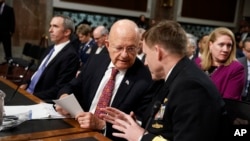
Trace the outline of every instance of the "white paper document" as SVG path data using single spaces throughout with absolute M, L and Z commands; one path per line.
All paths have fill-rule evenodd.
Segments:
M 65 97 L 61 99 L 55 100 L 53 100 L 56 104 L 60 106 L 65 110 L 70 113 L 71 116 L 74 117 L 80 112 L 83 112 L 83 110 L 75 97 L 74 94 L 70 94 L 70 95 Z
M 45 119 L 60 118 L 64 118 L 66 117 L 62 115 L 55 111 L 53 107 L 53 104 L 44 103 L 40 103 L 40 104 L 31 105 L 13 106 L 4 106 L 5 114 L 7 116 L 13 115 L 17 115 L 26 113 L 30 113 L 31 116 L 30 119 Z

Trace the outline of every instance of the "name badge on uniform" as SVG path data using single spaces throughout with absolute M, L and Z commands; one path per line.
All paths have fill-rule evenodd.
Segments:
M 166 97 L 163 102 L 163 104 L 161 104 L 161 106 L 159 110 L 155 116 L 155 118 L 153 119 L 158 120 L 162 120 L 165 112 L 166 106 L 166 104 L 168 100 Z
M 163 124 L 161 124 L 157 121 L 159 120 L 163 120 L 164 112 L 165 114 L 166 104 L 168 100 L 166 97 L 163 102 L 163 104 L 161 104 L 159 111 L 157 113 L 154 118 L 155 122 L 156 123 L 152 124 L 152 127 L 157 129 L 162 128 L 163 128 Z

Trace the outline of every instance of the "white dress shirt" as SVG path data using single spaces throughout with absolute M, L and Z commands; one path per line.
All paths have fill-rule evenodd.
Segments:
M 111 75 L 112 69 L 114 66 L 115 65 L 111 62 L 108 67 L 103 78 L 102 79 L 96 93 L 91 105 L 89 112 L 93 113 L 94 114 L 96 107 L 103 90 Z M 121 82 L 125 75 L 126 71 L 127 70 L 119 70 L 118 74 L 116 76 L 115 81 L 115 85 L 111 99 L 110 106 L 112 102 L 120 85 Z

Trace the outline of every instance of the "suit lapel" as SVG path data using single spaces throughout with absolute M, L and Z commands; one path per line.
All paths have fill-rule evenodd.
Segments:
M 106 71 L 111 61 L 108 55 L 103 57 L 99 56 L 96 56 L 90 59 L 95 59 L 94 63 L 95 62 L 101 62 L 103 63 L 99 63 L 98 68 L 95 68 L 99 70 L 95 72 L 97 72 L 94 77 L 93 80 L 96 80 L 93 82 L 96 82 L 95 87 L 94 89 L 97 90 L 101 82 L 103 77 L 104 77 Z M 92 96 L 90 97 L 94 98 L 96 91 L 90 95 Z
M 131 67 L 127 70 L 125 75 L 118 89 L 114 99 L 112 103 L 112 106 L 117 107 L 122 103 L 123 103 L 124 99 L 128 97 L 129 91 L 130 91 L 132 87 L 133 89 L 134 84 L 136 81 L 137 77 L 135 77 L 136 70 L 138 69 L 139 64 L 137 64 L 142 62 L 137 58 L 135 61 L 135 62 L 132 67 Z
M 93 91 L 89 93 L 89 100 L 85 101 L 88 102 L 88 106 L 90 106 L 92 102 L 93 98 L 94 99 L 96 92 L 99 86 L 106 71 L 111 61 L 108 55 L 109 54 L 105 54 L 101 55 L 95 55 L 91 58 L 90 59 L 86 65 L 86 69 L 89 69 L 85 71 L 87 72 L 91 71 L 95 71 L 92 69 L 97 69 L 96 73 L 95 74 L 91 80 L 93 80 L 91 85 L 93 86 L 92 90 L 96 90 L 96 91 Z M 98 64 L 98 68 L 96 68 L 96 63 L 98 62 L 102 62 Z M 90 65 L 87 64 L 89 63 Z
M 43 73 L 41 77 L 44 75 L 44 71 L 45 73 L 50 67 L 51 66 L 54 64 L 57 59 L 57 58 L 62 57 L 63 57 L 64 52 L 65 52 L 71 47 L 72 47 L 69 42 L 63 49 L 59 52 L 58 53 L 47 65 L 46 68 L 45 68 Z M 48 54 L 47 52 L 45 56 Z M 51 49 L 53 47 L 52 45 Z
M 112 106 L 117 107 L 122 103 L 123 100 L 124 102 L 124 98 L 126 98 L 127 97 L 130 90 L 133 86 L 135 81 L 133 77 L 128 73 L 126 73 L 118 89 L 112 104 Z
M 68 50 L 69 47 L 72 47 L 68 44 L 59 52 L 58 53 L 48 64 L 46 68 L 50 67 L 52 64 L 53 66 L 53 64 L 57 59 L 55 58 L 61 57 L 63 53 L 67 50 Z
M 186 65 L 190 65 L 188 64 L 192 61 L 190 60 L 186 57 L 185 57 L 181 59 L 176 65 L 173 69 L 166 81 L 163 87 L 160 91 L 159 93 L 162 93 L 159 95 L 159 99 L 157 99 L 161 101 L 162 103 L 163 101 L 167 96 L 168 98 L 169 88 L 175 79 L 182 70 L 186 68 L 185 67 Z
M 245 74 L 246 78 L 245 76 L 245 81 L 247 84 L 248 73 L 249 69 L 248 71 L 249 68 L 248 67 L 247 58 L 245 56 L 244 61 L 244 65 L 246 69 Z
M 151 113 L 153 105 L 154 105 L 154 102 L 159 101 L 163 104 L 166 97 L 167 99 L 169 95 L 169 87 L 170 89 L 172 82 L 173 84 L 175 80 L 179 73 L 181 73 L 182 70 L 186 68 L 185 67 L 187 64 L 188 66 L 191 61 L 192 60 L 190 60 L 186 57 L 185 57 L 181 59 L 174 67 L 172 71 L 167 79 L 167 81 L 165 82 L 159 82 L 158 87 L 160 88 L 155 92 L 155 96 L 153 102 L 152 104 L 151 102 L 151 106 L 149 106 L 148 110 L 147 108 L 147 113 Z M 144 119 L 146 122 L 149 118 L 149 116 L 146 116 Z M 164 83 L 162 87 L 161 86 L 160 87 L 161 83 Z

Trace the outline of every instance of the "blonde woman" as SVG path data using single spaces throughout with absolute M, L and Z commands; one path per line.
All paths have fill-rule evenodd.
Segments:
M 195 62 L 199 65 L 202 70 L 208 74 L 217 87 L 219 91 L 223 98 L 233 99 L 237 100 L 241 100 L 241 93 L 244 87 L 245 80 L 244 68 L 242 64 L 236 60 L 236 45 L 235 38 L 233 32 L 229 29 L 224 27 L 220 27 L 215 29 L 210 33 L 210 34 L 208 38 L 207 47 L 205 48 L 201 57 L 196 59 Z

